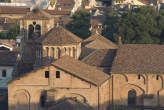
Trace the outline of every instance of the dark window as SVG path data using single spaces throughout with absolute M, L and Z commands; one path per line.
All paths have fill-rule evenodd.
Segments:
M 2 73 L 2 77 L 6 77 L 6 70 L 3 70 Z
M 36 37 L 40 37 L 41 35 L 41 26 L 37 24 L 35 28 Z
M 60 78 L 60 71 L 56 71 L 56 78 Z
M 59 47 L 58 49 L 57 47 L 58 53 L 58 58 L 60 58 L 61 53 L 59 52 L 61 52 Z
M 138 79 L 140 79 L 140 73 L 138 76 Z
M 157 75 L 156 78 L 157 81 L 159 79 L 159 75 Z
M 133 88 L 132 90 L 128 91 L 128 106 L 135 106 L 136 104 L 136 92 Z
M 36 25 L 36 22 L 34 20 L 33 25 Z
M 45 107 L 46 103 L 46 92 L 44 90 L 41 94 L 40 99 L 40 105 L 41 107 Z
M 50 48 L 46 47 L 46 56 L 49 57 L 49 49 Z
M 45 71 L 45 78 L 49 78 L 49 71 Z
M 29 30 L 28 34 L 28 38 L 31 39 L 34 37 L 34 26 L 33 25 L 29 25 L 29 29 L 27 30 Z

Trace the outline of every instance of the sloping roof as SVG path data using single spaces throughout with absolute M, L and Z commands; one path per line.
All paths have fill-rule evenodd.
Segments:
M 111 72 L 112 73 L 164 73 L 164 45 L 160 45 L 146 44 L 129 44 L 125 45 L 121 45 L 118 50 L 112 65 Z
M 65 10 L 50 10 L 44 9 L 44 11 L 52 15 L 70 15 L 71 13 L 71 11 Z
M 103 72 L 99 70 L 95 67 L 88 65 L 80 61 L 68 56 L 63 56 L 62 58 L 54 62 L 53 65 L 66 71 L 82 79 L 92 83 L 93 84 L 97 85 L 101 85 L 105 80 L 109 78 L 109 75 L 108 75 Z
M 112 62 L 114 58 L 116 51 L 116 49 L 100 49 L 102 50 L 97 50 L 93 52 L 89 55 L 83 59 L 82 58 L 82 62 L 83 62 L 89 65 L 99 67 L 109 67 L 110 68 L 112 64 Z
M 102 41 L 98 39 L 96 39 L 90 42 L 85 45 L 86 48 L 101 49 L 105 49 L 116 48 L 114 47 L 109 44 L 105 43 Z
M 39 40 L 38 41 L 45 45 L 61 45 L 72 44 L 82 42 L 82 39 L 72 33 L 64 28 L 60 26 L 59 26 L 57 27 L 56 27 L 49 31 L 46 36 L 42 38 Z
M 11 7 L 6 7 L 2 6 L 4 7 L 0 7 L 0 14 L 25 14 L 30 11 L 30 8 L 25 8 Z
M 17 58 L 18 52 L 8 51 L 0 51 L 0 66 L 14 66 L 16 62 Z
M 48 13 L 40 9 L 33 9 L 33 10 L 29 12 L 24 16 L 20 19 L 43 19 L 41 20 L 48 19 L 52 19 L 52 16 Z
M 98 39 L 99 40 L 108 45 L 109 47 L 109 48 L 113 49 L 111 48 L 115 49 L 113 48 L 118 48 L 118 46 L 114 43 L 106 38 L 99 34 L 95 34 L 91 36 L 84 40 L 85 43 L 87 44 L 93 41 Z

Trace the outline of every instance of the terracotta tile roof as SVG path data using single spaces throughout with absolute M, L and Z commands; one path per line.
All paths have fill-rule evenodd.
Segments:
M 80 60 L 86 57 L 90 54 L 96 50 L 92 48 L 90 48 L 82 47 L 81 50 L 81 54 L 79 60 Z
M 0 24 L 12 24 L 16 22 L 17 20 L 18 19 L 4 17 L 0 17 Z
M 163 62 L 164 56 L 164 45 L 160 45 L 146 44 L 128 44 L 126 45 L 121 45 L 118 50 L 115 58 L 112 65 L 111 73 L 164 73 L 164 60 Z
M 89 48 L 98 49 L 107 49 L 114 48 L 110 45 L 105 43 L 104 42 L 97 39 L 85 45 L 85 47 Z
M 45 9 L 44 11 L 52 15 L 70 15 L 71 13 L 71 11 L 65 10 L 49 10 Z
M 84 40 L 84 45 L 88 46 L 87 45 L 90 47 L 94 47 L 97 46 L 97 48 L 102 49 L 114 49 L 119 47 L 114 43 L 106 38 L 99 34 L 95 34 L 91 36 Z M 92 44 L 89 44 L 90 43 Z M 100 46 L 102 47 L 99 47 Z
M 64 28 L 60 26 L 56 27 L 53 28 L 53 29 L 48 32 L 46 36 L 39 39 L 38 42 L 42 42 L 42 44 L 47 45 L 60 45 L 73 44 L 82 42 L 82 39 L 72 33 Z
M 0 7 L 0 14 L 25 14 L 30 11 L 30 8 L 20 8 L 16 7 L 18 8 L 14 7 Z
M 83 62 L 89 65 L 99 67 L 109 67 L 110 68 L 112 64 L 112 62 L 114 58 L 116 53 L 116 49 L 100 49 L 102 50 L 97 50 L 93 52 L 89 55 L 83 59 L 82 58 L 82 62 Z
M 44 19 L 42 20 L 47 19 L 52 19 L 52 16 L 48 13 L 40 9 L 33 9 L 33 10 L 29 12 L 24 16 L 20 19 Z
M 98 24 L 98 23 L 102 23 L 103 24 L 105 20 L 105 16 L 92 16 L 91 21 L 91 25 L 94 26 Z
M 55 19 L 54 17 L 54 22 L 55 26 L 56 26 L 58 22 L 61 27 L 61 24 L 64 28 L 66 25 L 67 24 L 71 21 L 73 20 L 69 17 L 68 18 L 66 17 L 57 17 Z
M 16 62 L 17 58 L 18 52 L 8 51 L 0 51 L 0 66 L 14 66 Z
M 110 76 L 105 73 L 99 70 L 95 67 L 88 65 L 80 61 L 68 56 L 63 56 L 63 57 L 53 63 L 53 65 L 65 71 L 66 71 L 71 74 L 75 75 L 75 76 L 80 78 L 86 81 L 96 85 L 100 85 L 106 80 L 109 78 L 109 77 Z

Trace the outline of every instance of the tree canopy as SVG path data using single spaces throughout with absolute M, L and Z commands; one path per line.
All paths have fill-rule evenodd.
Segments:
M 9 2 L 11 1 L 9 0 L 0 0 L 0 2 L 10 3 Z
M 89 31 L 90 25 L 90 14 L 87 12 L 83 10 L 81 10 L 77 12 L 72 16 L 72 21 L 67 24 L 66 27 L 67 29 L 76 35 L 84 39 L 90 36 L 91 34 L 90 29 Z
M 117 11 L 113 9 L 110 9 L 108 13 L 104 24 L 106 24 L 104 29 L 102 33 L 103 33 L 103 35 L 113 41 L 117 42 L 119 36 L 120 37 L 121 35 L 123 43 L 127 44 L 131 43 L 132 44 L 138 43 L 136 44 L 163 44 L 164 42 L 164 10 L 157 12 L 155 8 L 151 7 L 142 7 L 136 9 L 125 11 L 122 13 L 121 14 Z
M 8 30 L 9 31 L 0 32 L 0 39 L 15 39 L 19 33 L 20 31 L 19 23 L 17 21 L 16 23 L 11 25 Z

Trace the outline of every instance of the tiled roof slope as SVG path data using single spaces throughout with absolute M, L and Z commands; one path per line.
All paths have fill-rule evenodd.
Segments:
M 99 67 L 111 67 L 112 63 L 113 60 L 116 52 L 116 49 L 100 49 L 102 50 L 97 50 L 93 52 L 89 55 L 83 59 L 82 58 L 82 62 L 83 62 L 89 65 Z
M 128 44 L 126 45 L 121 45 L 118 50 L 112 65 L 111 73 L 164 73 L 164 45 L 160 45 L 144 44 Z
M 65 10 L 50 10 L 44 9 L 44 11 L 52 15 L 70 15 L 71 13 L 71 11 Z
M 20 8 L 16 7 L 18 8 L 14 7 L 0 7 L 0 14 L 25 14 L 30 11 L 30 8 Z
M 95 34 L 91 36 L 84 40 L 84 42 L 88 43 L 87 42 L 89 43 L 97 39 L 109 45 L 110 48 L 118 48 L 118 46 L 114 43 L 106 38 L 99 34 Z
M 62 45 L 73 44 L 77 43 L 82 42 L 82 39 L 70 32 L 64 28 L 60 26 L 56 27 L 53 28 L 53 29 L 48 32 L 46 36 L 38 40 L 40 42 L 42 42 L 42 44 L 47 45 Z
M 108 75 L 103 72 L 99 70 L 95 67 L 88 65 L 80 61 L 68 56 L 63 56 L 62 58 L 54 62 L 53 65 L 55 65 L 55 66 L 64 70 L 82 79 L 92 83 L 93 84 L 97 85 L 101 85 L 105 80 L 109 78 L 109 75 Z
M 18 52 L 8 51 L 0 51 L 0 66 L 14 66 L 16 62 L 17 58 Z
M 93 40 L 95 41 L 91 41 L 91 42 L 86 44 L 85 47 L 87 48 L 100 49 L 104 49 L 117 48 L 115 47 L 114 47 L 109 44 L 105 43 L 102 41 L 98 39 Z
M 24 17 L 20 19 L 51 19 L 52 17 L 50 14 L 40 9 L 34 9 L 28 13 L 24 16 L 22 16 Z

